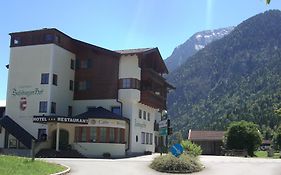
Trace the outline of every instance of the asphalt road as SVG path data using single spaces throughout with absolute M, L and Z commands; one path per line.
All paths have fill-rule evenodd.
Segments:
M 156 155 L 151 155 L 149 156 L 144 156 L 131 158 L 119 159 L 63 159 L 59 158 L 55 159 L 43 159 L 45 160 L 62 164 L 67 165 L 71 167 L 71 171 L 68 175 L 85 175 L 89 174 L 104 175 L 151 175 L 168 174 L 166 173 L 160 173 L 153 170 L 148 167 L 150 163 Z M 228 157 L 224 156 L 201 156 L 200 159 L 202 163 L 205 167 L 203 171 L 193 174 L 196 175 L 281 175 L 281 159 L 271 159 L 249 158 Z

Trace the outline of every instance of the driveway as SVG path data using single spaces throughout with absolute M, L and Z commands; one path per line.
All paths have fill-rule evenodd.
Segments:
M 43 159 L 45 160 L 62 164 L 67 165 L 71 167 L 71 171 L 68 175 L 85 175 L 89 174 L 108 175 L 120 175 L 118 174 L 127 175 L 153 175 L 168 174 L 166 173 L 160 173 L 153 170 L 148 167 L 150 163 L 156 155 L 157 154 L 152 155 L 131 158 L 119 159 L 64 159 L 60 158 L 52 159 Z M 248 158 L 229 157 L 223 156 L 201 156 L 200 159 L 203 164 L 204 164 L 205 168 L 202 172 L 194 173 L 194 175 L 281 175 L 281 159 L 270 159 Z

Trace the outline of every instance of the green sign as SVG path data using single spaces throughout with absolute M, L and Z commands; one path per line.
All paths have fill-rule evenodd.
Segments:
M 166 136 L 168 133 L 167 127 L 162 127 L 164 128 L 159 128 L 159 134 L 162 136 Z

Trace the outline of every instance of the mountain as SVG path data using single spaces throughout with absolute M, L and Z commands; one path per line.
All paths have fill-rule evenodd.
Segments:
M 168 57 L 165 61 L 169 71 L 171 72 L 177 68 L 185 62 L 189 57 L 193 55 L 198 51 L 205 47 L 208 44 L 223 37 L 233 30 L 235 28 L 233 27 L 228 27 L 226 28 L 222 28 L 213 30 L 209 30 L 203 31 L 196 33 L 192 36 L 184 43 L 175 48 L 171 56 Z
M 167 77 L 168 81 L 176 86 L 176 90 L 169 93 L 168 100 L 168 111 L 175 131 L 182 131 L 185 135 L 189 129 L 208 129 L 221 130 L 225 129 L 230 122 L 240 120 L 253 121 L 261 126 L 265 125 L 272 128 L 280 123 L 281 119 L 273 110 L 281 107 L 281 15 L 281 11 L 277 10 L 270 10 L 250 18 L 238 25 L 231 33 L 224 37 L 209 44 L 187 60 L 185 63 Z

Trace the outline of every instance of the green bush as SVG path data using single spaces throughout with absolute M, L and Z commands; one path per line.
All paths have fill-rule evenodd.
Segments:
M 181 144 L 183 147 L 185 152 L 195 157 L 196 157 L 202 154 L 202 150 L 201 147 L 195 144 L 188 140 L 183 140 L 182 139 Z
M 243 150 L 243 149 L 247 150 L 247 151 L 250 156 L 254 156 L 254 152 L 258 149 L 262 142 L 262 137 L 257 125 L 251 122 L 241 121 L 237 122 L 232 122 L 228 128 L 228 129 L 225 135 L 225 141 L 227 149 L 234 149 Z
M 150 165 L 151 168 L 156 170 L 157 171 L 169 173 L 188 173 L 197 172 L 201 170 L 202 170 L 203 166 L 202 165 L 196 157 L 190 156 L 186 154 L 182 154 L 178 157 L 176 157 L 171 154 L 167 154 L 162 156 L 156 157 Z
M 281 124 L 277 129 L 277 130 L 274 136 L 273 141 L 275 148 L 281 151 Z

